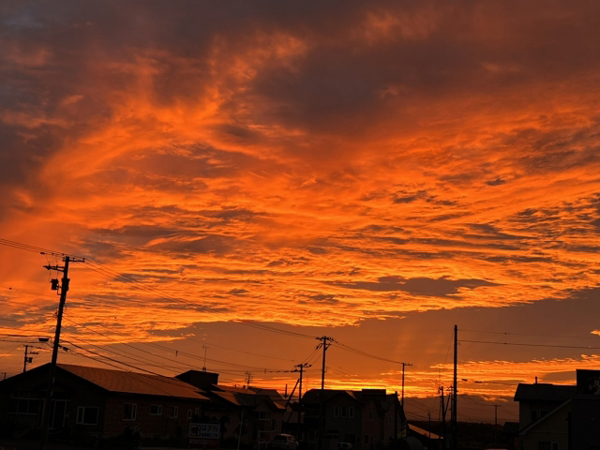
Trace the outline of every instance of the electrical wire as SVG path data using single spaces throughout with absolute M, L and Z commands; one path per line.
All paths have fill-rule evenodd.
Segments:
M 131 344 L 115 341 L 104 334 L 94 330 L 87 326 L 78 324 L 66 318 L 64 320 L 87 329 L 95 333 L 120 345 L 124 345 L 144 353 L 149 354 L 162 359 L 179 364 L 185 364 L 180 362 L 139 348 Z M 175 352 L 176 354 L 180 354 L 192 359 L 203 361 L 204 358 L 180 350 L 170 349 L 161 345 L 156 343 L 142 342 L 142 344 L 146 345 L 171 353 Z M 266 369 L 262 367 L 248 366 L 206 358 L 206 361 L 219 365 L 238 367 L 242 368 L 244 371 L 253 370 L 258 371 L 269 370 L 276 371 L 279 369 Z M 105 326 L 101 324 L 98 324 L 109 331 L 112 331 Z M 188 368 L 194 368 L 194 366 L 184 365 Z M 221 369 L 219 373 L 228 373 L 222 370 Z M 237 375 L 230 372 L 229 373 L 231 375 Z
M 318 337 L 291 331 L 281 329 L 263 324 L 256 323 L 252 323 L 248 321 L 235 321 L 232 323 L 236 323 L 255 328 L 260 329 L 264 331 L 272 332 L 284 335 L 306 338 L 311 339 L 318 339 Z
M 337 341 L 335 341 L 331 344 L 349 352 L 369 358 L 401 365 L 406 363 L 374 355 L 354 348 L 344 344 Z
M 489 341 L 467 340 L 459 340 L 459 342 L 476 343 L 492 344 L 503 345 L 522 346 L 537 347 L 554 348 L 577 349 L 596 350 L 600 350 L 600 347 L 582 346 L 574 346 L 558 345 L 544 344 L 522 343 L 515 343 L 505 342 Z
M 600 336 L 596 335 L 592 336 L 567 336 L 561 335 L 539 334 L 517 333 L 502 332 L 490 331 L 468 330 L 461 329 L 460 332 L 467 332 L 489 334 L 501 335 L 512 336 L 537 337 L 542 337 L 546 338 L 548 337 L 553 338 L 576 339 L 594 339 L 599 340 Z

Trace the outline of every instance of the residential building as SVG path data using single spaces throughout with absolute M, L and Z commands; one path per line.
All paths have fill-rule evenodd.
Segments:
M 247 387 L 226 386 L 218 384 L 218 374 L 192 370 L 177 376 L 178 379 L 186 381 L 203 390 L 203 393 L 211 400 L 205 410 L 204 420 L 216 422 L 217 420 L 221 425 L 221 436 L 222 442 L 237 443 L 238 438 L 241 444 L 250 445 L 256 442 L 259 447 L 267 447 L 275 436 L 282 432 L 282 425 L 286 402 L 276 390 Z
M 155 375 L 65 364 L 58 364 L 56 371 L 55 385 L 50 418 L 50 428 L 54 434 L 68 435 L 85 435 L 100 438 L 122 435 L 127 431 L 138 432 L 142 436 L 162 437 L 187 436 L 187 430 L 194 419 L 202 415 L 209 399 L 195 387 L 177 379 Z M 49 363 L 0 382 L 0 421 L 8 425 L 18 436 L 40 428 L 47 387 Z
M 527 384 L 519 384 L 515 396 L 515 401 L 519 401 L 519 430 L 515 447 L 524 450 L 586 450 L 600 447 L 600 371 L 586 370 L 577 370 L 577 385 L 556 385 L 543 383 Z
M 320 448 L 325 449 L 337 448 L 338 442 L 349 442 L 355 450 L 367 450 L 386 448 L 390 446 L 394 440 L 406 426 L 406 420 L 401 406 L 395 394 L 387 394 L 385 390 L 371 389 L 364 389 L 360 391 L 346 390 L 324 390 L 314 389 L 307 392 L 302 400 L 305 409 L 304 430 L 304 438 L 311 448 L 317 448 L 319 436 L 322 432 L 323 440 Z

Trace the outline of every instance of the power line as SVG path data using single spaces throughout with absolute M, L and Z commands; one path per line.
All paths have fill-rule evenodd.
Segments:
M 374 355 L 354 348 L 342 343 L 336 341 L 332 344 L 337 347 L 347 351 L 353 353 L 369 358 L 401 365 L 406 364 L 406 363 Z
M 578 349 L 596 350 L 600 350 L 600 347 L 582 346 L 572 346 L 558 345 L 544 344 L 522 343 L 515 343 L 505 342 L 489 341 L 467 340 L 460 340 L 460 342 L 476 343 L 493 344 L 502 345 L 523 346 L 536 347 L 555 348 Z
M 471 332 L 476 333 L 491 334 L 511 336 L 537 337 L 545 337 L 571 339 L 596 339 L 596 340 L 600 338 L 598 335 L 592 336 L 569 336 L 561 335 L 539 334 L 518 333 L 500 332 L 492 331 L 470 330 L 460 330 L 463 332 Z
M 236 323 L 255 328 L 260 329 L 264 331 L 272 332 L 284 335 L 306 338 L 313 340 L 317 337 L 301 333 L 281 329 L 264 324 L 260 323 L 252 323 L 248 321 L 235 321 L 232 323 Z
M 81 324 L 77 324 L 69 319 L 69 322 L 87 329 L 107 339 L 111 340 L 117 344 L 127 346 L 135 350 L 152 355 L 156 357 L 185 366 L 187 368 L 193 368 L 194 366 L 187 365 L 178 361 L 144 350 L 127 343 L 117 341 L 87 326 Z M 170 353 L 180 354 L 189 358 L 199 360 L 205 359 L 184 351 L 174 349 L 170 349 L 157 343 L 145 342 L 141 343 Z M 239 367 L 246 372 L 249 369 L 257 371 L 270 370 L 275 371 L 278 369 L 266 369 L 262 367 L 242 365 L 208 358 L 206 360 L 215 364 L 228 366 Z M 97 324 L 108 330 L 112 332 L 109 328 L 101 324 Z M 220 373 L 227 373 L 223 370 L 219 370 Z M 237 375 L 232 373 L 228 373 L 229 375 Z
M 79 256 L 66 253 L 60 252 L 42 247 L 26 244 L 2 238 L 0 238 L 0 245 L 22 250 L 27 251 L 44 254 L 48 254 L 61 257 L 68 256 L 79 258 Z

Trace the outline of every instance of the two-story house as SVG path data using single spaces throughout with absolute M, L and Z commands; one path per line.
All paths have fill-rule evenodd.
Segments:
M 560 450 L 600 448 L 600 371 L 588 370 L 577 370 L 577 385 L 556 385 L 543 383 L 527 384 L 519 384 L 515 396 L 515 401 L 519 401 L 519 430 L 517 434 L 515 447 L 524 450 Z
M 64 364 L 58 364 L 56 372 L 54 393 L 50 411 L 50 428 L 53 434 L 60 433 L 67 436 L 78 435 L 102 438 L 121 435 L 128 430 L 134 431 L 143 436 L 169 437 L 187 435 L 187 429 L 194 418 L 201 416 L 209 399 L 193 386 L 173 378 L 155 375 L 92 367 Z M 14 433 L 23 434 L 40 428 L 46 395 L 49 363 L 0 382 L 0 422 L 9 425 Z
M 383 448 L 391 446 L 401 430 L 406 426 L 406 420 L 401 406 L 395 394 L 387 394 L 385 390 L 369 389 L 364 389 L 360 391 L 346 390 L 324 390 L 314 389 L 307 392 L 302 399 L 305 413 L 304 433 L 305 439 L 311 448 L 319 448 L 319 437 L 323 436 L 320 445 L 321 449 L 328 449 L 337 448 L 338 442 L 346 442 L 352 444 L 353 449 L 364 450 L 368 449 Z

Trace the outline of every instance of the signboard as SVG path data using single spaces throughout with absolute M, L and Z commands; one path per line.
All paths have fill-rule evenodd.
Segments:
M 220 424 L 191 423 L 189 430 L 190 445 L 196 448 L 216 448 L 219 446 L 220 430 Z

